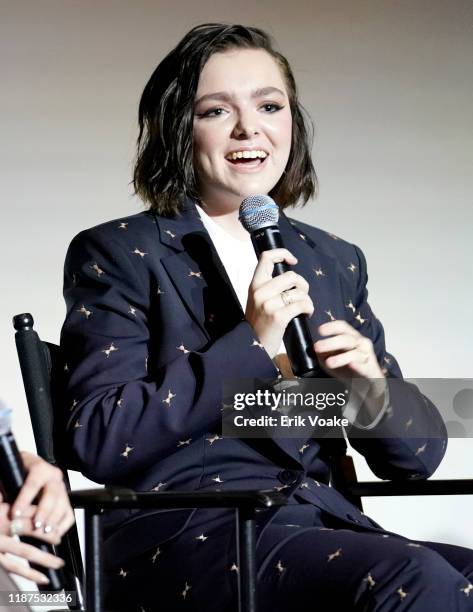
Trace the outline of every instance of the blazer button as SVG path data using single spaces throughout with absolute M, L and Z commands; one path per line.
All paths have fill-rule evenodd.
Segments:
M 298 479 L 298 475 L 297 471 L 285 469 L 285 470 L 280 471 L 278 475 L 278 478 L 283 484 L 290 485 L 294 484 L 297 480 Z

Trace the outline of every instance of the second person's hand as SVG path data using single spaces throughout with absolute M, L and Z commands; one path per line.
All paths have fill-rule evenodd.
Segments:
M 51 465 L 36 455 L 22 450 L 21 455 L 27 474 L 26 479 L 11 509 L 11 519 L 18 518 L 31 514 L 31 508 L 34 503 L 33 523 L 38 536 L 41 531 L 45 535 L 53 533 L 60 538 L 71 526 L 74 522 L 74 514 L 69 501 L 62 472 L 59 468 Z

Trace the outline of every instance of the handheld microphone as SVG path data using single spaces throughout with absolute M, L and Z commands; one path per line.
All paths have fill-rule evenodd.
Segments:
M 250 234 L 257 257 L 264 251 L 285 247 L 278 227 L 279 213 L 279 208 L 272 198 L 266 195 L 254 195 L 244 199 L 240 207 L 239 219 L 243 226 Z M 306 378 L 312 378 L 327 377 L 319 364 L 313 346 L 313 342 L 307 321 L 307 315 L 302 314 L 297 316 L 288 323 L 283 338 L 289 360 L 293 371 L 296 376 Z M 274 277 L 292 269 L 284 262 L 274 264 Z
M 4 499 L 7 503 L 12 504 L 15 500 L 26 479 L 26 472 L 20 454 L 10 427 L 11 411 L 0 402 L 0 485 Z M 63 588 L 57 571 L 53 569 L 44 567 L 38 564 L 30 563 L 32 568 L 46 574 L 49 580 L 49 584 L 45 585 L 38 585 L 39 590 L 59 591 Z M 36 538 L 28 536 L 20 536 L 20 541 L 30 544 L 47 553 L 55 554 L 52 546 Z

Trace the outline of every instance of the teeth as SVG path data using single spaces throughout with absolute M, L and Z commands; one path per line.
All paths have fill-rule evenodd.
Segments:
M 256 150 L 252 151 L 241 151 L 230 153 L 225 157 L 230 160 L 234 160 L 244 158 L 261 158 L 263 159 L 267 157 L 267 153 L 262 150 Z

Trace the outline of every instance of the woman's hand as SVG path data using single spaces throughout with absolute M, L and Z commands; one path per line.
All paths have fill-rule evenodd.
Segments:
M 8 571 L 34 581 L 40 584 L 48 584 L 48 578 L 40 572 L 6 555 L 7 552 L 48 568 L 58 569 L 64 565 L 63 560 L 53 555 L 40 550 L 33 546 L 19 541 L 12 535 L 31 536 L 50 544 L 58 544 L 62 535 L 74 524 L 74 514 L 69 501 L 61 470 L 51 465 L 34 454 L 22 451 L 21 455 L 27 474 L 25 481 L 13 505 L 0 502 L 0 564 Z
M 271 358 L 275 357 L 282 341 L 287 324 L 295 317 L 304 313 L 311 316 L 314 310 L 314 306 L 308 294 L 309 285 L 305 279 L 293 271 L 289 271 L 273 278 L 274 263 L 285 261 L 293 266 L 298 260 L 286 249 L 276 249 L 262 252 L 256 267 L 253 278 L 249 288 L 245 317 L 252 326 L 260 341 Z
M 10 517 L 11 509 L 9 504 L 0 503 L 0 564 L 5 570 L 33 581 L 39 584 L 48 584 L 48 578 L 42 573 L 11 557 L 7 553 L 23 558 L 29 562 L 38 564 L 48 568 L 58 569 L 64 565 L 64 561 L 58 557 L 40 550 L 34 546 L 18 541 L 12 534 L 31 536 L 42 540 L 50 544 L 57 544 L 60 539 L 56 532 L 45 533 L 34 528 L 33 518 L 36 511 L 36 506 L 30 506 L 23 514 L 21 518 L 17 518 L 12 521 Z
M 320 365 L 327 373 L 343 382 L 347 382 L 355 376 L 370 379 L 385 378 L 378 363 L 374 350 L 372 340 L 362 335 L 344 320 L 335 320 L 321 325 L 318 330 L 319 334 L 323 336 L 332 336 L 317 341 L 314 346 Z
M 372 341 L 358 332 L 350 324 L 343 320 L 334 320 L 321 325 L 318 330 L 321 336 L 330 336 L 314 343 L 314 348 L 320 365 L 326 373 L 342 382 L 359 394 L 366 400 L 365 405 L 367 411 L 371 417 L 375 416 L 383 404 L 386 391 L 386 384 L 385 377 L 380 367 L 375 354 Z M 364 379 L 369 383 L 366 389 L 366 385 L 352 384 L 354 379 Z
M 23 451 L 21 455 L 27 473 L 27 477 L 11 509 L 10 518 L 31 517 L 35 530 L 34 536 L 39 537 L 41 533 L 45 535 L 52 534 L 59 538 L 69 529 L 74 522 L 74 514 L 69 501 L 61 470 L 51 465 L 36 455 Z M 32 506 L 33 500 L 37 499 L 37 506 Z

